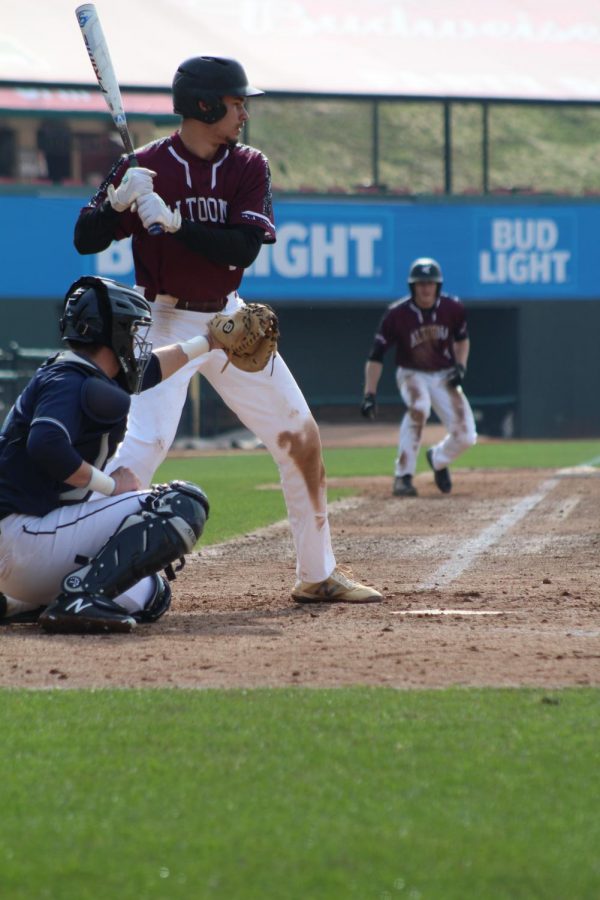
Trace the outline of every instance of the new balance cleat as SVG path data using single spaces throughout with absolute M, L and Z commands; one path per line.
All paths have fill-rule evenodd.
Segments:
M 381 601 L 383 598 L 381 594 L 373 588 L 351 580 L 336 569 L 328 578 L 321 582 L 312 583 L 297 581 L 291 593 L 292 598 L 298 603 L 368 603 Z
M 39 623 L 45 631 L 55 633 L 96 633 L 119 632 L 124 633 L 131 632 L 136 626 L 136 620 L 120 606 L 107 598 L 98 596 L 87 596 L 67 595 L 63 594 L 43 612 L 39 619 Z

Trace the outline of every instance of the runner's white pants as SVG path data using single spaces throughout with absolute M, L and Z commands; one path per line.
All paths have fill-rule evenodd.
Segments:
M 395 476 L 414 474 L 422 438 L 423 429 L 433 409 L 447 430 L 445 437 L 433 447 L 433 462 L 436 469 L 445 468 L 461 453 L 476 443 L 477 435 L 474 417 L 469 403 L 461 388 L 452 387 L 446 382 L 451 369 L 427 372 L 399 367 L 396 371 L 396 379 L 402 399 L 407 408 L 400 424 L 398 447 L 398 455 L 395 462 Z
M 0 591 L 10 598 L 35 607 L 52 603 L 60 592 L 64 576 L 80 567 L 76 557 L 94 557 L 127 516 L 138 513 L 148 492 L 134 492 L 58 508 L 42 517 L 14 514 L 0 520 Z M 154 580 L 149 575 L 115 599 L 129 612 L 136 612 L 144 608 L 153 593 Z
M 278 466 L 297 556 L 297 576 L 301 581 L 316 582 L 325 580 L 335 569 L 327 512 L 326 486 L 318 428 L 299 387 L 280 355 L 260 373 L 246 373 L 230 364 L 222 371 L 227 358 L 222 350 L 214 350 L 193 360 L 156 387 L 132 398 L 127 433 L 107 471 L 123 465 L 133 470 L 141 480 L 143 486 L 149 486 L 156 470 L 167 454 L 175 437 L 191 378 L 197 370 L 204 376 L 242 423 L 264 443 Z M 158 299 L 152 304 L 153 320 L 149 336 L 155 349 L 207 333 L 207 324 L 213 314 L 174 309 L 167 301 Z M 244 304 L 237 294 L 231 294 L 224 312 L 231 313 Z M 213 502 L 214 514 L 218 516 L 218 496 Z

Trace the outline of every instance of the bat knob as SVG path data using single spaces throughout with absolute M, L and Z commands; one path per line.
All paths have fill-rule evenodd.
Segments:
M 162 226 L 158 223 L 150 225 L 148 229 L 148 233 L 153 236 L 159 235 L 164 233 Z

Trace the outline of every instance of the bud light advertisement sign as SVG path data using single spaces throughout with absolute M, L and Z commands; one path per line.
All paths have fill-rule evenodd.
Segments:
M 411 263 L 418 257 L 434 257 L 442 268 L 445 290 L 466 300 L 596 299 L 600 294 L 600 258 L 596 245 L 600 227 L 600 202 L 593 200 L 545 201 L 532 199 L 525 202 L 499 199 L 463 200 L 459 198 L 411 200 L 389 199 L 313 199 L 304 201 L 281 198 L 275 199 L 276 244 L 263 246 L 256 260 L 245 273 L 239 293 L 246 299 L 298 304 L 390 302 L 407 293 L 407 276 Z M 3 235 L 3 274 L 0 297 L 62 297 L 68 284 L 83 274 L 96 274 L 131 284 L 135 281 L 130 241 L 115 242 L 102 253 L 80 257 L 73 245 L 73 226 L 87 198 L 46 194 L 41 196 L 0 194 L 0 210 L 4 221 L 16 224 Z

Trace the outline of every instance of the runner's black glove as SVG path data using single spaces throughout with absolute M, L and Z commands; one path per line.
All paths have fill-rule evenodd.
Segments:
M 460 363 L 456 363 L 454 367 L 451 371 L 448 378 L 448 384 L 456 388 L 462 385 L 465 377 L 466 371 L 466 367 Z
M 366 393 L 361 405 L 360 410 L 362 416 L 368 419 L 374 420 L 376 416 L 376 395 L 373 393 Z

